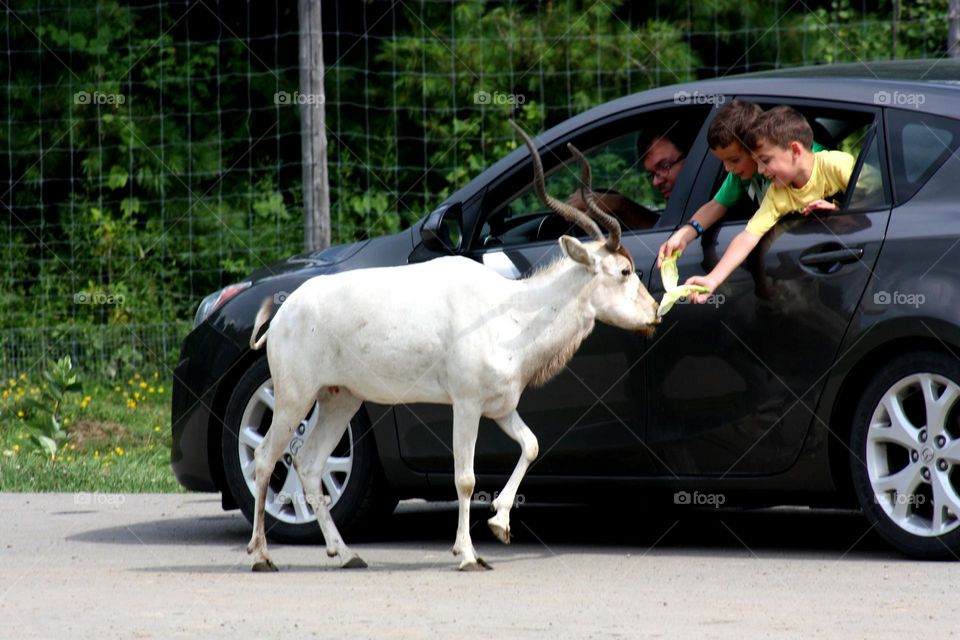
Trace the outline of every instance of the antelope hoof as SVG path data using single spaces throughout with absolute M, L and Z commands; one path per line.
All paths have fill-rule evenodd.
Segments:
M 491 565 L 481 558 L 478 557 L 475 562 L 469 562 L 465 561 L 460 564 L 459 571 L 466 572 L 484 571 L 494 569 Z
M 268 558 L 266 558 L 255 563 L 252 568 L 252 572 L 276 572 L 279 570 L 274 563 Z
M 341 565 L 341 568 L 346 569 L 363 569 L 368 567 L 367 563 L 361 558 L 357 555 L 353 555 Z
M 512 537 L 509 524 L 504 525 L 497 521 L 496 518 L 492 518 L 488 521 L 488 525 L 495 537 L 503 543 L 509 545 Z

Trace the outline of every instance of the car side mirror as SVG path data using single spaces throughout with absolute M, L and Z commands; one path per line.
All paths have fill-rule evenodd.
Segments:
M 463 235 L 462 206 L 457 202 L 444 205 L 430 213 L 421 227 L 420 233 L 423 246 L 430 251 L 438 253 L 455 253 L 460 249 Z

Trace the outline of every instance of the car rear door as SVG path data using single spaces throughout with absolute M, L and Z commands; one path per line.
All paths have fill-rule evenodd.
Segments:
M 890 211 L 880 109 L 840 107 L 826 103 L 792 100 L 789 104 L 810 112 L 829 107 L 841 109 L 834 115 L 869 118 L 855 175 L 864 176 L 847 198 L 851 206 L 842 212 L 784 219 L 762 239 L 759 246 L 704 305 L 678 304 L 665 318 L 659 330 L 661 337 L 644 356 L 645 378 L 649 381 L 647 441 L 662 475 L 763 475 L 785 471 L 796 460 L 813 419 L 817 402 L 844 335 L 874 267 L 883 241 Z M 711 270 L 736 235 L 745 228 L 746 219 L 722 223 L 688 246 L 678 263 L 681 279 Z M 693 191 L 704 201 L 716 186 L 721 167 L 715 158 L 704 162 Z M 648 263 L 650 292 L 659 299 L 664 290 L 658 272 Z M 870 174 L 880 191 L 866 189 Z M 760 97 L 746 97 L 757 102 L 774 102 Z M 671 235 L 664 231 L 658 241 L 665 241 Z M 691 203 L 688 218 L 699 205 Z

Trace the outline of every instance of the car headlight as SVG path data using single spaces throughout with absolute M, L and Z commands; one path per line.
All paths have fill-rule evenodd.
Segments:
M 239 283 L 230 285 L 205 297 L 200 304 L 194 319 L 193 328 L 195 328 L 204 321 L 215 311 L 220 308 L 223 304 L 236 295 L 251 286 L 253 282 L 246 281 Z

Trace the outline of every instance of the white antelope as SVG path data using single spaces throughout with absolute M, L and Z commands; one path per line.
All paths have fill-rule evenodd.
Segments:
M 538 454 L 538 441 L 515 410 L 526 386 L 544 384 L 562 369 L 594 327 L 596 320 L 627 330 L 651 333 L 657 321 L 657 305 L 637 276 L 631 256 L 621 245 L 619 223 L 597 209 L 591 190 L 589 166 L 580 152 L 568 145 L 583 169 L 583 197 L 593 217 L 610 232 L 606 240 L 596 223 L 582 211 L 546 195 L 541 158 L 530 138 L 514 123 L 531 151 L 537 194 L 555 212 L 584 229 L 595 240 L 583 243 L 571 236 L 560 237 L 561 258 L 522 280 L 509 280 L 467 257 L 443 257 L 419 264 L 359 270 L 315 277 L 305 282 L 284 301 L 263 336 L 256 339 L 272 310 L 272 298 L 267 298 L 258 313 L 250 343 L 254 350 L 266 345 L 276 400 L 270 431 L 255 451 L 256 503 L 252 538 L 247 549 L 254 557 L 254 570 L 277 570 L 267 552 L 264 524 L 264 507 L 269 480 L 296 427 L 318 401 L 320 421 L 292 461 L 321 528 L 329 557 L 339 556 L 344 568 L 366 567 L 364 561 L 345 544 L 330 515 L 321 486 L 322 468 L 364 400 L 384 404 L 433 403 L 452 405 L 454 468 L 460 518 L 453 553 L 462 556 L 461 571 L 490 568 L 474 551 L 469 526 L 470 501 L 475 485 L 473 462 L 480 417 L 492 418 L 523 450 L 510 479 L 491 506 L 496 513 L 487 522 L 499 541 L 510 542 L 510 511 L 523 476 Z

